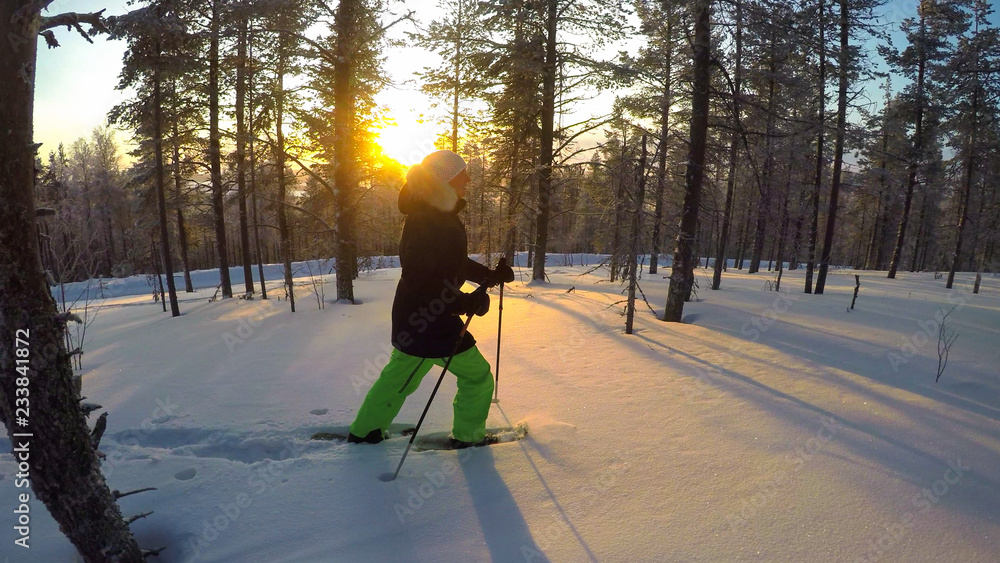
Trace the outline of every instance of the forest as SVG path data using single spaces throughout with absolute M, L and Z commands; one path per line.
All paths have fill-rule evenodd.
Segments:
M 407 5 L 382 2 L 144 2 L 130 13 L 105 19 L 111 38 L 128 42 L 118 88 L 134 88 L 135 97 L 111 110 L 108 123 L 127 132 L 136 144 L 127 168 L 107 127 L 40 158 L 36 198 L 55 214 L 44 222 L 46 267 L 60 282 L 147 272 L 219 268 L 222 295 L 233 296 L 227 267 L 242 267 L 248 281 L 254 264 L 334 257 L 357 272 L 371 256 L 394 255 L 401 219 L 394 206 L 406 168 L 383 153 L 375 138 L 393 108 L 376 105 L 375 95 L 393 80 L 384 70 L 387 56 L 406 56 L 400 42 L 418 45 L 439 55 L 437 66 L 413 68 L 422 90 L 436 100 L 441 133 L 436 145 L 465 155 L 472 176 L 465 215 L 471 250 L 488 258 L 527 249 L 536 279 L 544 278 L 544 253 L 597 252 L 612 255 L 612 272 L 622 271 L 633 247 L 654 274 L 662 255 L 681 250 L 717 266 L 713 288 L 729 259 L 738 270 L 806 269 L 806 292 L 820 292 L 829 265 L 862 269 L 948 272 L 993 270 L 999 218 L 997 101 L 1000 46 L 988 1 L 921 2 L 895 31 L 886 24 L 888 7 L 873 0 L 730 2 L 442 2 L 440 20 L 422 21 Z M 614 92 L 614 103 L 595 116 L 578 110 L 596 92 Z M 353 300 L 350 277 L 338 282 L 338 298 Z M 704 37 L 697 30 L 698 9 L 711 10 Z M 701 40 L 708 41 L 707 58 L 693 56 Z M 697 165 L 702 179 L 695 187 L 688 166 Z M 699 66 L 708 65 L 705 84 L 698 86 Z M 707 114 L 698 120 L 700 87 Z M 625 40 L 636 49 L 614 51 Z M 235 293 L 255 292 L 251 282 Z

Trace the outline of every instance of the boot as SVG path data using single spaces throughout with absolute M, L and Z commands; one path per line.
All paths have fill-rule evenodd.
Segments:
M 365 436 L 364 437 L 360 437 L 352 433 L 349 433 L 347 441 L 349 443 L 359 443 L 376 444 L 380 442 L 384 439 L 383 431 L 380 429 L 374 429 Z
M 477 447 L 489 444 L 489 437 L 488 435 L 481 440 L 477 442 L 472 442 L 462 441 L 455 438 L 449 435 L 449 445 L 451 449 L 463 449 L 471 447 Z

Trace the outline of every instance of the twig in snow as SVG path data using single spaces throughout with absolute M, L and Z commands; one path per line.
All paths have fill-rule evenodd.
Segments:
M 939 326 L 938 354 L 939 360 L 935 382 L 938 382 L 946 367 L 951 348 L 958 337 L 958 333 L 954 331 L 947 329 L 946 324 L 948 317 L 955 309 L 957 304 L 944 315 Z

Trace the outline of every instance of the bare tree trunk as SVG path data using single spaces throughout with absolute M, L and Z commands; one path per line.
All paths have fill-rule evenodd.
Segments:
M 920 14 L 920 31 L 921 39 L 918 45 L 918 74 L 916 88 L 916 116 L 911 158 L 908 170 L 907 190 L 904 202 L 904 209 L 899 223 L 896 242 L 891 260 L 887 277 L 891 280 L 895 278 L 898 267 L 902 259 L 902 254 L 909 215 L 912 203 L 914 188 L 916 184 L 916 175 L 918 166 L 923 156 L 923 140 L 922 136 L 924 101 L 923 95 L 926 63 L 925 41 L 926 29 L 925 18 L 921 9 Z
M 887 222 L 888 204 L 885 200 L 887 195 L 886 184 L 887 167 L 886 157 L 888 145 L 888 138 L 887 123 L 883 123 L 882 136 L 882 151 L 880 160 L 879 175 L 880 173 L 878 199 L 876 207 L 876 218 L 865 262 L 865 269 L 879 269 L 882 261 L 882 248 L 884 244 L 884 230 Z
M 671 105 L 672 57 L 672 42 L 673 19 L 668 14 L 666 25 L 667 44 L 666 65 L 664 80 L 664 88 L 660 102 L 660 143 L 658 149 L 657 185 L 656 189 L 654 215 L 652 234 L 652 245 L 649 268 L 649 274 L 656 274 L 658 270 L 658 261 L 661 250 L 661 234 L 663 207 L 663 202 L 666 180 L 666 164 L 669 136 L 669 114 Z
M 169 242 L 170 238 L 167 219 L 162 139 L 162 121 L 161 84 L 159 68 L 160 62 L 160 43 L 156 44 L 157 54 L 153 76 L 153 93 L 154 127 L 153 138 L 155 165 L 155 186 L 157 198 L 158 217 L 161 243 L 162 260 L 165 273 L 172 317 L 180 316 L 173 273 L 173 264 Z
M 457 8 L 456 21 L 456 29 L 454 34 L 455 40 L 454 44 L 455 52 L 453 60 L 454 72 L 454 80 L 452 112 L 451 152 L 458 153 L 459 104 L 460 98 L 461 71 L 462 53 L 462 31 L 464 0 L 459 0 Z
M 983 248 L 978 259 L 978 264 L 976 270 L 976 274 L 973 291 L 973 294 L 978 294 L 980 289 L 982 278 L 986 263 L 989 260 L 992 243 L 988 242 L 983 244 Z M 995 224 L 988 228 L 985 234 L 987 241 L 991 238 L 993 233 L 995 230 Z
M 800 257 L 802 228 L 804 221 L 803 215 L 806 205 L 810 200 L 807 192 L 804 190 L 800 192 L 799 201 L 795 213 L 795 218 L 789 258 L 789 270 L 796 270 L 800 267 L 799 255 Z
M 825 8 L 824 0 L 819 0 L 819 55 L 818 124 L 816 162 L 814 188 L 812 200 L 812 214 L 806 271 L 804 292 L 808 294 L 813 292 L 813 279 L 818 233 L 819 210 L 824 161 L 825 119 L 826 93 L 825 95 L 826 77 Z
M 182 182 L 180 164 L 180 144 L 178 126 L 178 118 L 176 86 L 176 81 L 172 85 L 172 107 L 173 111 L 172 128 L 172 171 L 174 182 L 174 206 L 176 210 L 178 229 L 177 235 L 181 257 L 186 293 L 194 292 L 190 271 L 188 251 L 188 236 L 184 217 L 182 201 Z
M 351 85 L 354 68 L 353 56 L 355 51 L 354 43 L 361 7 L 356 0 L 342 0 L 336 14 L 337 40 L 337 62 L 335 69 L 334 151 L 335 155 L 336 208 L 337 250 L 336 264 L 337 270 L 337 298 L 354 302 L 353 280 L 357 266 L 356 245 L 354 230 L 354 211 L 352 199 L 357 183 L 357 176 L 353 135 L 354 131 L 355 103 Z
M 155 233 L 152 229 L 150 232 L 150 245 L 149 249 L 150 255 L 150 259 L 156 278 L 156 285 L 154 288 L 154 300 L 158 300 L 161 304 L 163 313 L 167 311 L 166 306 L 166 298 L 163 285 L 162 274 L 162 256 L 158 256 Z
M 914 249 L 911 261 L 910 272 L 917 272 L 922 248 L 926 248 L 925 234 L 926 228 L 926 217 L 929 198 L 925 190 L 922 195 L 920 210 L 918 217 L 918 229 L 915 241 Z
M 755 273 L 759 271 L 765 243 L 767 221 L 771 203 L 771 187 L 775 130 L 774 103 L 775 105 L 777 61 L 775 27 L 771 27 L 769 58 L 767 116 L 766 135 L 766 151 L 762 183 L 758 184 L 759 190 L 759 196 L 757 204 L 757 217 L 748 273 Z
M 744 262 L 746 246 L 746 242 L 749 232 L 749 227 L 752 213 L 748 207 L 744 214 L 740 236 L 738 241 L 737 264 L 737 270 L 742 270 Z
M 740 103 L 742 72 L 742 33 L 743 29 L 741 0 L 735 0 L 735 18 L 736 22 L 733 97 L 732 109 L 733 115 L 733 131 L 730 138 L 729 165 L 726 194 L 721 230 L 718 242 L 711 289 L 716 290 L 721 287 L 721 276 L 726 260 L 726 248 L 729 236 L 737 170 L 738 145 L 742 128 Z
M 833 171 L 826 229 L 822 255 L 814 294 L 822 294 L 824 290 L 829 264 L 831 257 L 843 163 L 843 157 L 846 132 L 846 121 L 848 74 L 850 61 L 849 44 L 849 23 L 848 0 L 840 0 L 840 40 L 838 106 L 837 125 Z
M 624 133 L 621 150 L 621 154 L 617 168 L 617 172 L 613 178 L 617 185 L 615 197 L 615 213 L 612 228 L 612 239 L 609 281 L 613 283 L 617 280 L 622 267 L 621 231 L 625 213 L 626 186 L 625 188 L 627 173 L 626 157 L 627 151 L 627 133 Z
M 238 190 L 239 224 L 241 255 L 243 266 L 246 296 L 252 295 L 254 291 L 247 210 L 246 161 L 246 139 L 247 135 L 245 123 L 246 70 L 247 22 L 243 19 L 238 36 L 237 51 L 236 105 L 235 109 L 237 126 L 236 139 L 237 181 Z
M 70 357 L 63 343 L 64 325 L 56 318 L 57 309 L 42 271 L 35 237 L 24 235 L 35 232 L 33 110 L 34 76 L 41 4 L 21 0 L 0 3 L 0 35 L 6 43 L 0 54 L 0 84 L 4 84 L 4 100 L 0 107 L 0 219 L 0 277 L 0 365 L 0 420 L 4 423 L 16 457 L 30 465 L 30 478 L 24 480 L 86 561 L 143 561 L 142 555 L 100 470 L 100 462 L 83 413 L 79 406 L 80 395 L 74 383 Z M 14 509 L 34 502 L 27 490 L 21 488 Z
M 517 137 L 517 133 L 513 131 L 512 136 L 513 141 L 510 174 L 508 186 L 508 203 L 504 223 L 506 227 L 506 231 L 503 247 L 508 264 L 515 265 L 514 258 L 516 251 L 517 211 L 520 207 L 521 189 L 518 179 L 518 158 L 520 151 L 521 141 Z
M 267 300 L 267 296 L 260 241 L 258 213 L 256 173 L 256 155 L 254 147 L 254 140 L 256 136 L 256 131 L 254 122 L 253 81 L 254 74 L 253 65 L 253 50 L 252 35 L 249 35 L 248 40 L 247 89 L 249 113 L 249 124 L 248 135 L 251 184 L 251 198 L 254 235 L 255 256 L 258 266 L 258 272 L 261 291 L 261 298 Z
M 965 226 L 968 219 L 968 210 L 972 187 L 972 178 L 976 164 L 975 160 L 978 136 L 978 117 L 979 95 L 978 76 L 979 58 L 977 53 L 975 62 L 974 81 L 974 87 L 970 120 L 970 137 L 968 145 L 968 152 L 966 158 L 966 168 L 964 176 L 961 199 L 961 210 L 957 228 L 955 249 L 951 266 L 945 288 L 952 289 L 955 275 L 959 267 Z M 978 21 L 975 28 L 978 35 Z
M 291 237 L 287 219 L 286 201 L 285 152 L 285 143 L 283 131 L 284 89 L 284 76 L 286 71 L 287 41 L 285 32 L 280 32 L 276 87 L 275 112 L 275 119 L 276 137 L 272 152 L 275 160 L 278 179 L 278 202 L 277 209 L 280 246 L 280 252 L 284 265 L 284 282 L 290 305 L 291 312 L 295 312 L 295 302 L 291 263 Z
M 538 176 L 538 193 L 537 212 L 535 224 L 535 247 L 532 280 L 545 280 L 545 262 L 552 187 L 555 103 L 555 84 L 557 65 L 557 36 L 558 0 L 547 0 L 546 31 L 546 54 L 542 69 L 543 85 L 542 92 L 541 129 Z
M 647 137 L 643 134 L 640 160 L 639 164 L 637 192 L 634 201 L 635 205 L 634 209 L 630 240 L 629 267 L 628 277 L 629 283 L 626 327 L 625 334 L 632 334 L 635 309 L 635 295 L 637 283 L 638 256 L 642 223 L 642 219 L 645 196 L 645 172 L 647 156 Z
M 212 190 L 212 198 L 215 226 L 217 252 L 219 260 L 220 280 L 224 299 L 232 297 L 230 277 L 221 171 L 221 150 L 219 126 L 219 21 L 222 16 L 219 12 L 219 0 L 212 0 L 211 5 L 208 96 L 209 94 L 209 154 Z
M 775 291 L 780 291 L 780 284 L 784 269 L 783 264 L 786 245 L 786 238 L 788 230 L 789 216 L 789 207 L 788 202 L 790 198 L 791 180 L 794 160 L 789 156 L 785 187 L 782 200 L 782 218 L 778 241 L 777 245 L 776 258 L 777 263 L 776 270 L 778 274 L 776 280 L 775 287 Z
M 711 4 L 709 0 L 696 0 L 694 4 L 693 82 L 691 122 L 690 127 L 690 149 L 686 173 L 686 189 L 677 241 L 664 316 L 665 321 L 678 322 L 682 320 L 684 303 L 690 292 L 695 264 L 692 246 L 696 237 L 706 151 L 709 104 L 710 72 L 710 12 Z

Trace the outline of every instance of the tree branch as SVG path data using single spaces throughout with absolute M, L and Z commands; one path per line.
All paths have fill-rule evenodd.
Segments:
M 49 17 L 42 17 L 39 30 L 39 34 L 44 37 L 49 48 L 54 48 L 60 46 L 51 29 L 57 27 L 66 26 L 68 30 L 76 29 L 81 36 L 90 43 L 94 43 L 91 37 L 100 33 L 110 33 L 103 20 L 102 15 L 105 10 L 83 14 L 72 12 L 64 13 Z M 82 28 L 81 24 L 88 24 L 90 28 L 89 33 Z

